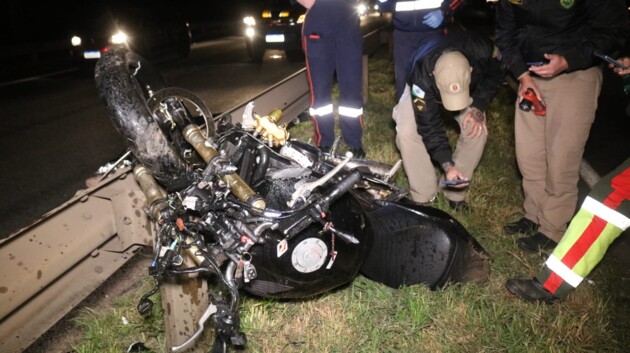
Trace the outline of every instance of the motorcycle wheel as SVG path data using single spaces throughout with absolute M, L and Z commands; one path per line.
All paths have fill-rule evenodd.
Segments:
M 190 164 L 182 158 L 180 152 L 173 142 L 171 136 L 166 135 L 159 123 L 163 123 L 157 115 L 152 114 L 148 107 L 147 102 L 153 93 L 168 87 L 167 83 L 155 70 L 151 64 L 138 54 L 126 48 L 118 47 L 106 52 L 97 63 L 95 70 L 95 79 L 98 92 L 106 107 L 109 116 L 116 128 L 124 137 L 132 153 L 152 174 L 154 178 L 168 190 L 177 190 L 190 184 Z

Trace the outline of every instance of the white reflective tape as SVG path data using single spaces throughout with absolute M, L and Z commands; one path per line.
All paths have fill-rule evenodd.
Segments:
M 592 198 L 587 196 L 584 202 L 581 207 L 585 210 L 592 213 L 602 219 L 609 223 L 614 225 L 622 230 L 627 230 L 630 226 L 630 219 L 622 214 L 610 208 L 596 200 Z
M 317 108 L 310 108 L 308 113 L 312 116 L 322 116 L 327 115 L 333 113 L 333 106 L 334 105 L 331 104 Z
M 341 106 L 339 108 L 339 115 L 341 115 L 354 118 L 360 117 L 363 113 L 363 109 L 361 108 L 353 108 Z
M 441 7 L 442 0 L 418 0 L 414 1 L 401 1 L 396 3 L 395 11 L 400 12 L 420 10 L 433 9 L 437 9 Z
M 570 285 L 575 288 L 582 282 L 583 278 L 574 272 L 559 259 L 552 254 L 547 260 L 545 264 L 548 268 L 562 278 L 566 282 Z

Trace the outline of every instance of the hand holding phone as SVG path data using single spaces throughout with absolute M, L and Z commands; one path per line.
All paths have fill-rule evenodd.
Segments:
M 549 63 L 548 61 L 536 61 L 532 62 L 527 62 L 526 65 L 529 66 L 540 66 L 545 65 Z
M 440 183 L 444 185 L 450 186 L 454 186 L 459 185 L 472 183 L 470 182 L 473 180 L 469 179 L 460 179 L 456 180 L 451 180 L 453 181 L 445 180 L 441 180 Z
M 628 69 L 628 67 L 627 67 L 620 62 L 607 55 L 597 51 L 596 52 L 595 50 L 594 55 L 611 64 L 616 67 L 623 69 Z

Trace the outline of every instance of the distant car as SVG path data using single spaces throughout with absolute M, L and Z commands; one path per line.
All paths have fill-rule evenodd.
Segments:
M 126 46 L 145 57 L 158 61 L 161 57 L 170 56 L 187 57 L 191 50 L 191 33 L 187 22 L 174 11 L 172 7 L 160 6 L 159 2 L 117 1 L 113 1 L 84 11 L 74 27 L 71 41 L 73 48 L 73 55 L 77 63 L 85 63 L 94 62 L 112 45 Z
M 306 11 L 304 7 L 296 3 L 292 5 L 290 0 L 269 0 L 264 2 L 263 8 L 256 13 L 250 14 L 243 19 L 248 54 L 255 61 L 262 61 L 267 49 L 271 49 L 284 50 L 288 59 L 294 61 L 303 60 L 303 54 L 301 40 L 301 33 Z

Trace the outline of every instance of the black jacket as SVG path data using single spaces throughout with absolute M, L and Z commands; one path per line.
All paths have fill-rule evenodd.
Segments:
M 602 62 L 592 54 L 596 50 L 609 54 L 621 48 L 628 35 L 627 9 L 623 0 L 500 0 L 496 15 L 496 43 L 507 66 L 514 76 L 518 78 L 528 70 L 527 62 L 544 61 L 544 53 L 558 54 L 565 57 L 569 65 L 567 72 L 586 69 Z
M 439 163 L 452 162 L 452 154 L 442 121 L 440 95 L 433 74 L 436 61 L 445 52 L 457 51 L 462 53 L 468 60 L 473 70 L 471 76 L 470 94 L 473 100 L 471 106 L 484 111 L 497 92 L 501 84 L 505 78 L 505 74 L 497 57 L 497 52 L 492 42 L 487 38 L 470 33 L 459 33 L 446 36 L 426 36 L 414 54 L 412 62 L 413 66 L 408 82 L 411 88 L 412 99 L 418 131 L 430 156 Z

